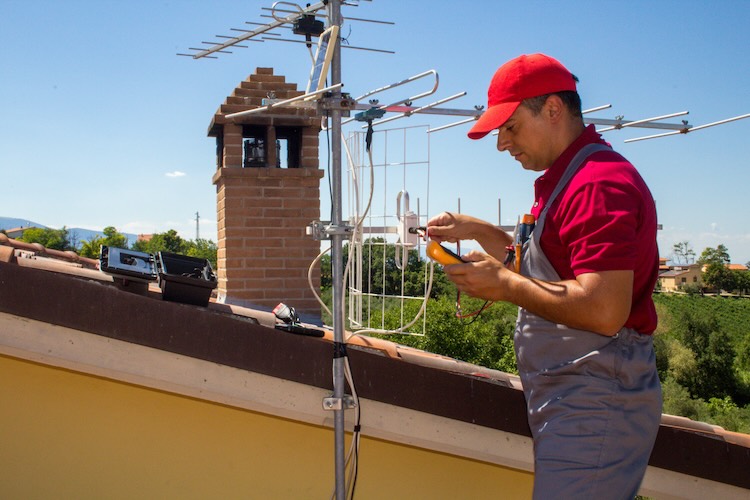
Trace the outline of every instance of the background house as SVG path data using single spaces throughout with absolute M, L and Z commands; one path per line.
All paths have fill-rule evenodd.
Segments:
M 23 235 L 25 231 L 31 228 L 31 226 L 26 226 L 28 227 L 19 227 L 6 229 L 4 232 L 10 238 L 17 239 L 22 238 Z
M 661 286 L 661 290 L 665 292 L 672 292 L 680 290 L 683 286 L 690 285 L 702 286 L 702 274 L 703 272 L 701 264 L 690 264 L 692 265 L 672 266 L 667 270 L 660 273 L 658 279 Z

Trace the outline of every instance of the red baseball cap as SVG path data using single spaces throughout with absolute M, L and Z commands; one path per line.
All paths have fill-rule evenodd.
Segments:
M 522 55 L 505 63 L 495 72 L 488 89 L 488 107 L 468 133 L 469 139 L 479 139 L 503 125 L 514 112 L 521 102 L 525 99 L 562 91 L 577 91 L 575 77 L 558 60 L 540 53 L 528 55 Z

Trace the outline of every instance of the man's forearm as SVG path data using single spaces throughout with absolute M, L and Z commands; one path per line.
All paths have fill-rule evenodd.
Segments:
M 614 335 L 620 330 L 629 316 L 632 299 L 632 271 L 611 271 L 602 273 L 593 273 L 582 275 L 577 279 L 554 282 L 543 281 L 516 275 L 509 277 L 505 293 L 510 301 L 550 321 L 571 327 L 582 329 L 604 335 Z

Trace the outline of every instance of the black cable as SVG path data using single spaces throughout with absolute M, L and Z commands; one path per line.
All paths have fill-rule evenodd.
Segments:
M 351 493 L 349 499 L 353 500 L 357 483 L 358 471 L 359 444 L 358 442 L 357 442 L 354 447 L 354 466 L 352 484 Z M 359 419 L 354 429 L 353 439 L 358 439 L 359 434 L 360 430 Z
M 368 127 L 366 133 L 365 139 L 366 147 L 366 151 L 369 152 L 371 148 L 372 142 L 373 133 L 372 120 L 368 120 L 367 123 L 368 123 Z
M 357 410 L 356 414 L 357 416 L 352 435 L 354 452 L 353 459 L 353 465 L 351 490 L 348 499 L 353 500 L 358 476 L 359 441 L 359 438 L 361 430 L 361 409 L 358 395 L 353 385 L 353 375 L 351 370 L 350 359 L 347 355 L 345 361 L 347 370 L 351 379 L 351 386 L 352 394 L 355 398 L 354 404 Z

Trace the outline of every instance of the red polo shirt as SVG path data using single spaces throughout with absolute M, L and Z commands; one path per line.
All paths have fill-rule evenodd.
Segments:
M 657 220 L 655 205 L 651 193 L 634 166 L 615 151 L 605 151 L 592 154 L 555 200 L 548 212 L 540 243 L 543 251 L 562 279 L 574 279 L 579 274 L 616 270 L 634 270 L 633 300 L 630 315 L 624 326 L 649 335 L 656 329 L 657 317 L 651 295 L 658 275 L 659 257 L 656 240 Z M 584 146 L 591 143 L 606 143 L 591 124 L 566 150 L 544 174 L 535 181 L 535 203 L 531 212 L 537 218 L 572 158 Z

